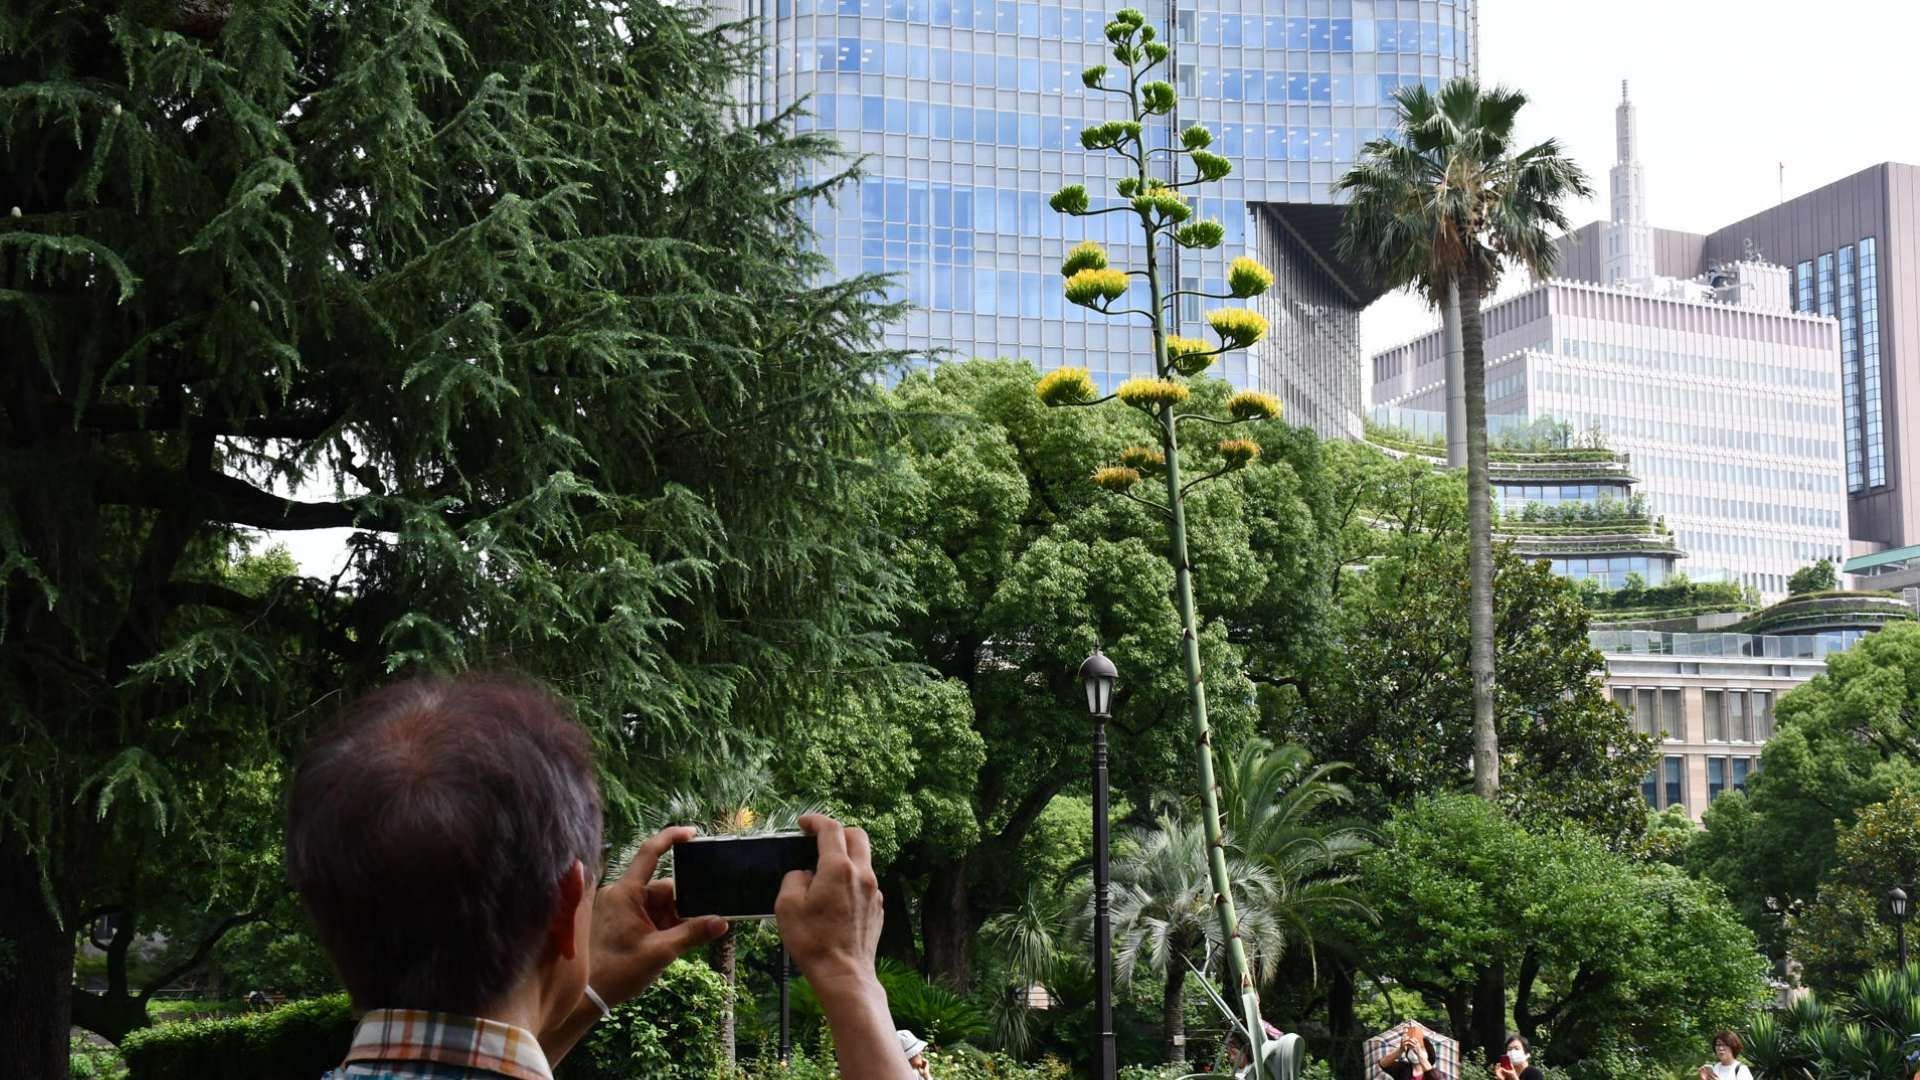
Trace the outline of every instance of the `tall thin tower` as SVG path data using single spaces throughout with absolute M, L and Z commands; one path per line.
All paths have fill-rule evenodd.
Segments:
M 1606 279 L 1607 284 L 1625 284 L 1650 280 L 1655 274 L 1651 229 L 1647 222 L 1643 173 L 1637 157 L 1637 113 L 1628 95 L 1628 83 L 1623 79 L 1621 101 L 1616 111 L 1617 160 L 1610 172 L 1611 202 L 1611 222 Z

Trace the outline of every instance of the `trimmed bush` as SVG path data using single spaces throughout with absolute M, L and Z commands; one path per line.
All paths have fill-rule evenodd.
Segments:
M 662 1080 L 707 1080 L 723 1071 L 725 1065 L 719 1039 L 728 992 L 722 978 L 706 965 L 682 959 L 672 964 L 657 982 L 640 997 L 615 1009 L 611 1017 L 595 1025 L 557 1070 L 557 1080 L 628 1080 L 642 1076 Z
M 225 1019 L 168 1023 L 130 1033 L 119 1047 L 127 1063 L 129 1080 L 311 1080 L 338 1065 L 351 1038 L 354 1022 L 347 996 L 340 994 L 291 1004 L 270 1012 Z

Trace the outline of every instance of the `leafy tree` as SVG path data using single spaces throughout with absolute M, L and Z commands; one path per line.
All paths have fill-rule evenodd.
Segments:
M 1178 722 L 1188 702 L 1173 574 L 1160 550 L 1165 523 L 1137 504 L 1104 496 L 1084 479 L 1123 448 L 1153 437 L 1150 422 L 1133 410 L 1049 409 L 1033 395 L 1033 369 L 1021 363 L 977 360 L 947 364 L 904 378 L 888 401 L 907 429 L 899 447 L 907 479 L 876 507 L 898 541 L 891 555 L 910 577 L 922 606 L 899 621 L 904 654 L 965 689 L 985 757 L 970 792 L 975 843 L 967 832 L 923 833 L 904 844 L 882 889 L 890 895 L 918 892 L 926 971 L 952 986 L 967 986 L 980 925 L 989 915 L 1016 907 L 1029 879 L 1056 877 L 1058 864 L 1039 859 L 1030 867 L 1022 844 L 1059 795 L 1083 791 L 1089 777 L 1090 728 L 1076 671 L 1098 640 L 1121 670 L 1112 765 L 1116 790 L 1137 804 L 1178 785 L 1192 747 Z M 1242 741 L 1254 728 L 1253 688 L 1240 673 L 1246 656 L 1271 657 L 1277 667 L 1309 652 L 1327 589 L 1318 554 L 1327 550 L 1316 514 L 1322 466 L 1317 442 L 1275 424 L 1258 428 L 1269 462 L 1195 492 L 1188 506 L 1191 564 L 1202 606 L 1200 642 L 1217 700 L 1210 714 L 1217 739 Z M 1232 391 L 1219 381 L 1195 382 L 1195 402 L 1216 408 Z
M 1747 794 L 1718 798 L 1703 814 L 1704 831 L 1688 854 L 1689 870 L 1722 884 L 1752 929 L 1780 950 L 1777 911 L 1813 901 L 1838 860 L 1837 839 L 1865 807 L 1886 801 L 1902 788 L 1920 789 L 1920 726 L 1920 626 L 1894 624 L 1874 633 L 1844 652 L 1828 656 L 1826 673 L 1779 697 L 1776 734 L 1762 750 L 1760 770 L 1750 779 Z
M 0 988 L 0 1047 L 25 1075 L 65 1075 L 74 932 L 103 908 L 146 922 L 147 866 L 180 860 L 221 833 L 182 808 L 271 775 L 338 699 L 399 669 L 509 663 L 562 688 L 602 740 L 605 788 L 617 823 L 633 821 L 658 769 L 699 732 L 762 728 L 834 672 L 884 662 L 885 619 L 901 598 L 871 507 L 874 375 L 899 361 L 873 347 L 885 318 L 869 280 L 829 282 L 804 230 L 807 203 L 834 183 L 825 139 L 787 135 L 783 118 L 742 127 L 725 92 L 756 60 L 694 9 L 644 3 L 402 3 L 353 9 L 301 0 L 209 4 L 163 1 L 110 8 L 30 4 L 0 20 L 0 134 L 0 304 L 7 308 L 0 373 L 0 910 L 9 968 Z M 247 530 L 356 529 L 349 571 L 330 581 L 287 576 L 253 596 L 216 572 Z M 206 914 L 216 920 L 249 913 L 223 894 Z
M 1404 807 L 1383 827 L 1380 847 L 1360 860 L 1362 892 L 1379 917 L 1377 926 L 1358 924 L 1352 929 L 1378 973 L 1422 994 L 1477 1051 L 1493 1057 L 1504 1040 L 1508 998 L 1487 996 L 1486 970 L 1496 967 L 1515 972 L 1512 1012 L 1518 1029 L 1543 1046 L 1549 1062 L 1568 1067 L 1614 1048 L 1665 1059 L 1695 1047 L 1704 1032 L 1738 1019 L 1764 995 L 1764 962 L 1718 890 L 1667 867 L 1649 866 L 1615 853 L 1578 828 L 1529 830 L 1478 798 L 1447 794 Z
M 1850 987 L 1896 954 L 1896 936 L 1888 920 L 1885 892 L 1896 885 L 1911 891 L 1920 877 L 1920 792 L 1903 786 L 1888 799 L 1862 809 L 1854 820 L 1837 831 L 1834 867 L 1821 881 L 1816 899 L 1786 918 L 1792 959 L 1799 965 L 1805 984 L 1820 990 L 1839 990 Z
M 1493 799 L 1500 788 L 1495 692 L 1494 563 L 1489 485 L 1482 299 L 1493 291 L 1509 259 L 1541 278 L 1549 274 L 1557 256 L 1554 234 L 1568 227 L 1561 201 L 1591 194 L 1584 174 L 1553 139 L 1516 152 L 1514 124 L 1526 95 L 1506 88 L 1485 89 L 1469 77 L 1448 81 L 1436 95 L 1420 84 L 1397 90 L 1398 119 L 1394 135 L 1368 141 L 1354 167 L 1334 184 L 1351 198 L 1339 243 L 1341 254 L 1368 268 L 1390 287 L 1414 286 L 1433 303 L 1458 303 L 1463 355 L 1466 439 L 1469 588 L 1469 656 L 1474 724 L 1473 755 L 1476 793 Z
M 1346 779 L 1361 794 L 1357 807 L 1377 818 L 1420 794 L 1467 789 L 1472 783 L 1471 683 L 1460 662 L 1468 647 L 1466 534 L 1461 480 L 1413 459 L 1395 460 L 1365 446 L 1339 445 L 1327 447 L 1338 482 L 1335 514 L 1341 525 L 1337 605 L 1324 651 L 1292 677 L 1261 680 L 1283 685 L 1288 699 L 1271 705 L 1277 736 L 1299 742 L 1323 760 L 1343 755 L 1361 763 Z M 1657 755 L 1653 739 L 1633 732 L 1604 689 L 1601 660 L 1587 640 L 1588 614 L 1575 589 L 1542 563 L 1523 561 L 1503 546 L 1497 550 L 1496 637 L 1505 673 L 1498 687 L 1496 716 L 1506 778 L 1501 801 L 1521 821 L 1537 824 L 1574 819 L 1622 850 L 1637 846 L 1647 820 L 1639 785 Z
M 1839 586 L 1838 578 L 1833 561 L 1828 558 L 1822 558 L 1816 562 L 1800 569 L 1790 575 L 1788 583 L 1789 596 L 1836 590 Z

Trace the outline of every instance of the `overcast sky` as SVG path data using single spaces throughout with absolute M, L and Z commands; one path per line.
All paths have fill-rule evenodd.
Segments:
M 1624 78 L 1636 103 L 1650 220 L 1656 226 L 1706 233 L 1776 203 L 1779 197 L 1779 164 L 1785 164 L 1785 192 L 1790 198 L 1885 160 L 1920 163 L 1920 122 L 1916 122 L 1913 43 L 1920 26 L 1920 4 L 1886 0 L 1480 0 L 1481 80 L 1521 88 L 1530 99 L 1520 118 L 1521 136 L 1528 143 L 1557 136 L 1591 177 L 1598 198 L 1569 212 L 1575 226 L 1608 216 L 1607 174 L 1614 161 L 1614 113 Z M 1363 336 L 1369 352 L 1418 334 L 1436 322 L 1416 300 L 1389 296 L 1363 316 Z

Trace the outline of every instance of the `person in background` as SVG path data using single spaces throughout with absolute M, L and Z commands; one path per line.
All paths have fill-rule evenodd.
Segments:
M 602 809 L 588 737 L 559 698 L 533 685 L 497 678 L 411 678 L 365 697 L 309 746 L 291 780 L 285 852 L 290 881 L 361 1018 L 336 1076 L 350 1080 L 552 1080 L 551 1069 L 614 1004 L 639 996 L 675 958 L 726 933 L 723 918 L 678 919 L 672 882 L 652 880 L 657 861 L 676 843 L 693 838 L 693 828 L 669 828 L 644 841 L 625 875 L 601 888 Z M 844 1075 L 852 1080 L 910 1080 L 873 962 L 884 913 L 865 834 L 819 814 L 799 821 L 818 843 L 817 869 L 787 875 L 775 906 L 781 938 L 821 1003 Z
M 1228 1071 L 1241 1080 L 1245 1080 L 1251 1070 L 1251 1053 L 1247 1037 L 1238 1030 L 1233 1030 L 1227 1037 L 1225 1047 Z
M 930 1065 L 925 1053 L 929 1045 L 909 1030 L 901 1029 L 896 1032 L 901 1050 L 914 1074 L 924 1080 L 931 1080 Z
M 1383 1056 L 1376 1068 L 1391 1080 L 1452 1080 L 1436 1065 L 1437 1049 L 1420 1024 L 1411 1024 L 1400 1042 Z
M 1714 1035 L 1712 1043 L 1716 1061 L 1701 1066 L 1699 1073 L 1700 1080 L 1754 1080 L 1749 1066 L 1737 1060 L 1743 1049 L 1743 1043 L 1737 1034 L 1728 1030 L 1721 1030 Z
M 1541 1071 L 1531 1063 L 1530 1043 L 1523 1034 L 1515 1032 L 1508 1036 L 1502 1056 L 1494 1062 L 1493 1069 L 1496 1080 L 1543 1080 Z

